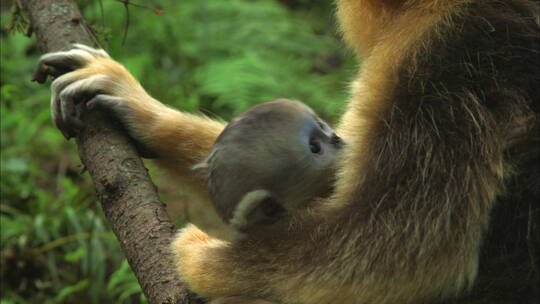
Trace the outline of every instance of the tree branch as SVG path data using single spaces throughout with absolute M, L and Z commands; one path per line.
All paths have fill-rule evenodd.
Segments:
M 166 213 L 165 206 L 160 200 L 147 172 L 134 147 L 118 126 L 113 124 L 113 120 L 98 112 L 88 112 L 82 118 L 86 127 L 79 133 L 76 139 L 81 161 L 90 173 L 105 215 L 108 219 L 126 257 L 138 280 L 149 303 L 178 303 L 187 304 L 196 303 L 196 299 L 187 290 L 182 282 L 177 278 L 169 249 L 170 242 L 176 229 Z M 74 43 L 93 45 L 95 40 L 91 31 L 84 21 L 76 4 L 71 0 L 19 0 L 18 2 L 28 13 L 41 50 L 45 52 L 57 51 Z

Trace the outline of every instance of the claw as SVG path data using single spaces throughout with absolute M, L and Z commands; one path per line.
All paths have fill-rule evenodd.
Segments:
M 72 71 L 71 69 L 59 67 L 56 67 L 41 63 L 43 64 L 39 64 L 34 73 L 31 80 L 40 83 L 44 83 L 47 79 L 48 75 L 54 78 L 56 78 L 67 73 Z
M 75 136 L 72 131 L 71 133 L 68 128 L 66 128 L 65 124 L 60 120 L 55 119 L 54 121 L 57 127 L 60 131 L 66 140 L 68 140 Z
M 49 69 L 50 69 L 48 65 L 39 63 L 36 69 L 33 74 L 32 79 L 32 81 L 40 83 L 44 83 L 46 81 L 47 77 L 49 74 Z

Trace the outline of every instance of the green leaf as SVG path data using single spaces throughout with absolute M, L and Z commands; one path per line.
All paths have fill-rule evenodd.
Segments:
M 6 160 L 2 159 L 2 169 L 10 172 L 15 174 L 19 174 L 24 173 L 28 171 L 28 164 L 26 160 L 21 158 L 10 158 Z
M 85 248 L 81 247 L 78 247 L 76 250 L 68 253 L 64 255 L 64 260 L 71 263 L 79 262 L 86 254 L 86 252 Z
M 60 289 L 56 297 L 55 296 L 55 301 L 59 303 L 63 303 L 69 296 L 74 294 L 87 288 L 89 284 L 89 280 L 88 279 L 84 279 L 73 285 L 66 286 Z

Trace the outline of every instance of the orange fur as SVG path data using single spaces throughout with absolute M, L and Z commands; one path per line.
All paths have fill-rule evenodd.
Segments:
M 383 175 L 377 177 L 379 158 L 384 151 L 374 150 L 376 145 L 385 144 L 383 135 L 393 131 L 389 125 L 397 108 L 395 97 L 397 87 L 403 85 L 400 73 L 406 73 L 409 81 L 415 81 L 417 61 L 432 48 L 431 41 L 444 39 L 444 29 L 453 28 L 453 19 L 461 14 L 462 6 L 473 1 L 385 1 L 342 0 L 338 2 L 338 13 L 345 39 L 364 59 L 361 73 L 353 86 L 352 96 L 338 131 L 349 144 L 337 184 L 335 195 L 297 223 L 292 223 L 277 242 L 246 244 L 231 244 L 215 250 L 208 247 L 207 256 L 218 255 L 226 259 L 225 264 L 236 265 L 225 272 L 208 259 L 198 262 L 207 265 L 206 271 L 213 272 L 206 278 L 218 277 L 230 271 L 233 275 L 218 290 L 233 290 L 237 293 L 239 287 L 246 288 L 245 294 L 276 299 L 288 304 L 303 303 L 411 303 L 436 302 L 448 297 L 453 297 L 472 287 L 477 275 L 480 246 L 495 200 L 502 192 L 502 180 L 507 176 L 499 136 L 490 121 L 491 117 L 480 105 L 482 96 L 464 90 L 455 102 L 456 108 L 462 106 L 465 115 L 472 115 L 472 128 L 489 133 L 493 141 L 479 142 L 478 148 L 473 145 L 471 153 L 485 152 L 486 168 L 468 167 L 456 177 L 448 173 L 448 179 L 462 179 L 468 182 L 465 199 L 442 197 L 440 202 L 435 198 L 423 197 L 424 193 L 412 193 L 417 190 L 403 191 L 396 206 L 388 203 L 384 194 L 375 201 L 364 200 L 373 191 L 367 184 L 374 178 L 390 178 Z M 188 274 L 197 265 L 185 264 L 179 269 L 195 291 L 211 298 L 224 295 L 206 286 L 201 286 L 198 276 Z M 434 164 L 430 167 L 400 177 L 428 186 L 430 173 L 444 174 L 447 164 Z M 272 263 L 262 259 L 234 264 L 232 259 L 244 259 L 248 254 L 272 257 Z M 302 256 L 317 251 L 317 264 L 302 260 Z M 358 213 L 357 222 L 343 223 L 350 213 Z M 455 212 L 462 212 L 459 224 L 450 220 Z M 442 106 L 448 97 L 441 94 L 435 106 Z M 188 251 L 180 242 L 176 248 L 181 256 Z M 264 279 L 252 278 L 249 273 L 265 273 Z M 307 240 L 296 248 L 288 245 L 300 239 Z M 271 264 L 280 266 L 278 271 L 267 271 Z M 418 99 L 422 98 L 424 88 L 419 86 Z M 484 166 L 480 163 L 468 164 L 465 159 L 466 166 Z M 403 241 L 393 239 L 396 235 L 402 235 Z M 354 231 L 349 234 L 341 235 L 347 229 Z M 418 160 L 404 158 L 404 163 Z M 402 209 L 408 208 L 407 214 L 400 214 Z M 423 142 L 415 143 L 419 148 L 423 148 Z M 188 228 L 179 235 L 191 233 Z M 235 267 L 242 268 L 241 272 L 234 272 Z M 277 252 L 269 253 L 268 248 L 272 248 Z M 262 282 L 266 282 L 269 286 L 261 287 Z M 388 188 L 389 192 L 399 190 Z
M 475 288 L 472 299 L 481 299 L 483 289 L 490 289 L 493 282 L 478 273 L 481 250 L 489 223 L 496 203 L 520 216 L 522 210 L 537 210 L 539 180 L 533 171 L 538 165 L 538 137 L 530 130 L 538 130 L 538 53 L 538 7 L 528 0 L 509 0 L 503 3 L 495 0 L 337 0 L 338 15 L 345 40 L 364 58 L 362 69 L 352 87 L 352 96 L 337 131 L 347 142 L 333 197 L 313 203 L 313 207 L 248 237 L 231 243 L 212 238 L 193 225 L 184 227 L 172 244 L 180 275 L 195 292 L 211 299 L 264 299 L 288 304 L 441 303 L 449 298 L 466 303 L 468 290 Z M 223 125 L 209 119 L 175 111 L 154 100 L 121 65 L 108 58 L 99 58 L 69 75 L 74 78 L 83 79 L 105 74 L 109 82 L 100 81 L 99 91 L 128 100 L 127 106 L 117 114 L 133 137 L 161 156 L 160 163 L 175 172 L 204 196 L 204 181 L 191 173 L 190 168 L 204 159 Z M 501 196 L 513 173 L 513 191 Z M 520 248 L 520 258 L 530 258 L 527 249 Z M 523 230 L 524 224 L 512 218 L 514 226 Z M 504 253 L 489 258 L 508 261 Z M 506 268 L 496 273 L 495 280 L 504 275 Z M 498 242 L 489 250 L 501 251 Z M 529 243 L 520 242 L 517 247 L 528 247 Z M 538 264 L 521 262 L 520 267 Z M 523 127 L 524 120 L 533 127 Z
M 101 59 L 94 62 L 86 69 L 80 71 L 89 75 L 98 74 L 107 74 L 112 79 L 122 79 L 121 83 L 111 83 L 110 93 L 132 101 L 132 117 L 125 118 L 130 131 L 134 132 L 135 137 L 140 140 L 152 150 L 165 159 L 174 159 L 175 169 L 185 170 L 200 162 L 205 158 L 215 139 L 223 129 L 223 124 L 203 116 L 199 116 L 176 111 L 165 106 L 148 95 L 140 85 L 126 69 L 115 61 L 108 59 Z

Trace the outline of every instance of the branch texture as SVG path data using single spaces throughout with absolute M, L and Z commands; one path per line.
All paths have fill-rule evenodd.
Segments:
M 152 183 L 146 170 L 135 149 L 118 125 L 101 112 L 88 112 L 82 117 L 85 126 L 76 138 L 79 154 L 82 162 L 89 172 L 95 186 L 99 200 L 126 257 L 140 283 L 149 303 L 174 303 L 189 304 L 197 302 L 176 275 L 169 250 L 170 241 L 176 229 L 167 215 L 164 204 L 160 201 L 155 187 Z M 81 15 L 77 5 L 71 0 L 18 0 L 28 13 L 41 50 L 45 52 L 58 51 L 74 43 L 93 44 L 92 34 Z

